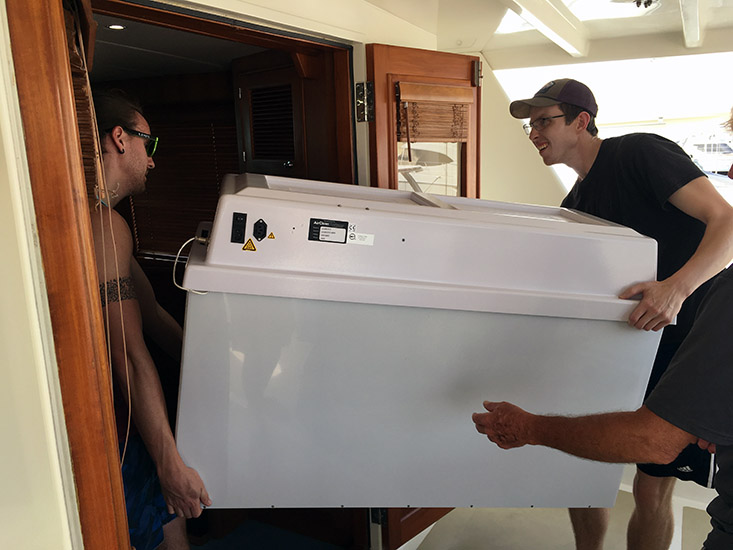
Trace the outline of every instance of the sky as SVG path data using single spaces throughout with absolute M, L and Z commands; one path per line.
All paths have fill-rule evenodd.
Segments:
M 733 52 L 620 61 L 615 61 L 503 70 L 493 71 L 510 100 L 532 97 L 545 82 L 560 78 L 572 78 L 584 82 L 594 92 L 599 108 L 597 119 L 600 138 L 637 131 L 654 132 L 678 142 L 688 141 L 694 136 L 715 134 L 731 143 L 732 137 L 721 129 L 721 124 L 728 120 L 733 104 Z M 578 176 L 570 169 L 560 165 L 555 171 L 565 187 L 570 188 Z
M 733 52 L 621 61 L 616 61 L 504 70 L 496 70 L 495 74 L 510 99 L 530 98 L 545 82 L 559 78 L 574 78 L 587 84 L 594 92 L 599 108 L 597 123 L 604 124 L 670 118 L 725 116 L 733 106 Z

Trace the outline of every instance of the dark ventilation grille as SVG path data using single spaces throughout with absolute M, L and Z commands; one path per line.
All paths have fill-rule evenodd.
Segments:
M 292 94 L 290 85 L 251 89 L 252 128 L 253 155 L 256 160 L 272 160 L 293 159 L 295 155 L 293 123 L 293 117 Z

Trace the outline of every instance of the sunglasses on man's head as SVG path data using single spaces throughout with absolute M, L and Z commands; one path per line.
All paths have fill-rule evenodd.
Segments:
M 125 127 L 121 126 L 124 131 L 129 134 L 135 136 L 140 137 L 147 140 L 145 147 L 148 157 L 152 157 L 156 151 L 159 138 L 143 132 Z

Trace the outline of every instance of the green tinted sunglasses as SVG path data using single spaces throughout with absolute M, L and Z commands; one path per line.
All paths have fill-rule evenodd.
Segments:
M 140 137 L 147 140 L 145 147 L 148 157 L 152 157 L 156 151 L 159 138 L 146 133 L 142 132 L 122 126 L 121 126 L 124 131 L 129 134 L 135 136 Z

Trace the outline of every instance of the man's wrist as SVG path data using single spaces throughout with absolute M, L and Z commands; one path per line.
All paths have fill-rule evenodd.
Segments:
M 689 281 L 678 272 L 666 279 L 665 282 L 671 283 L 680 300 L 683 301 L 689 297 L 696 289 L 698 285 L 693 281 Z
M 541 445 L 543 444 L 541 440 L 543 416 L 541 416 L 530 413 L 526 413 L 527 417 L 525 421 L 525 426 L 526 432 L 525 436 L 527 445 Z
M 158 476 L 162 479 L 173 477 L 177 477 L 184 468 L 186 467 L 182 459 L 175 448 L 172 451 L 168 452 L 157 466 L 157 470 Z

